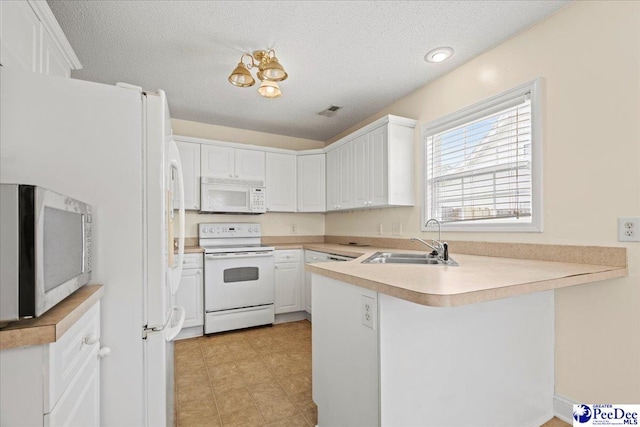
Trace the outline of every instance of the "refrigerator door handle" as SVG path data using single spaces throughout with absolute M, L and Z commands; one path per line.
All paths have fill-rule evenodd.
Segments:
M 171 294 L 175 295 L 179 287 L 182 271 L 184 256 L 185 230 L 185 215 L 184 192 L 184 188 L 183 171 L 177 146 L 172 137 L 169 142 L 169 167 L 176 171 L 178 182 L 179 204 L 179 223 L 178 246 L 178 258 L 176 264 L 171 267 L 170 282 Z M 170 250 L 172 250 L 170 245 Z
M 173 341 L 182 329 L 185 319 L 186 314 L 185 309 L 181 306 L 172 306 L 172 315 L 169 320 L 168 325 L 172 325 L 175 313 L 178 312 L 177 322 L 176 320 L 175 325 L 165 328 L 165 340 L 168 342 Z

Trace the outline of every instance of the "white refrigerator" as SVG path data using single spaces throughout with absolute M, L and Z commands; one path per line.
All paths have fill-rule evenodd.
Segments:
M 171 305 L 180 279 L 184 241 L 184 209 L 173 210 L 172 189 L 182 192 L 181 166 L 176 146 L 172 139 L 168 105 L 164 92 L 147 93 L 135 86 L 119 84 L 115 86 L 51 76 L 0 67 L 0 182 L 38 185 L 89 203 L 93 206 L 93 266 L 91 283 L 103 284 L 105 292 L 101 304 L 101 346 L 110 347 L 112 353 L 101 361 L 101 425 L 106 426 L 158 426 L 173 425 L 173 339 L 182 327 L 184 309 Z M 172 221 L 178 221 L 179 252 L 174 258 Z

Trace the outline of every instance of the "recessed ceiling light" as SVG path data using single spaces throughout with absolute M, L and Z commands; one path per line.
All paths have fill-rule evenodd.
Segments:
M 428 62 L 438 63 L 444 61 L 453 55 L 453 49 L 449 47 L 441 47 L 432 50 L 425 55 L 424 59 Z

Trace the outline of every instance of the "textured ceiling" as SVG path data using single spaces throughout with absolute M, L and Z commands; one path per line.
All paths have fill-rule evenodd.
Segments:
M 49 5 L 83 65 L 83 69 L 73 72 L 72 77 L 106 83 L 127 82 L 152 90 L 160 88 L 167 92 L 172 117 L 220 125 L 324 141 L 345 130 L 404 96 L 553 13 L 567 4 L 569 0 L 553 1 L 195 1 L 50 1 Z M 274 49 L 290 77 L 280 84 L 283 95 L 277 99 L 266 99 L 257 94 L 257 84 L 250 88 L 235 88 L 226 80 L 243 53 L 266 48 Z M 430 49 L 447 45 L 455 49 L 454 57 L 441 64 L 426 63 L 423 58 Z M 332 104 L 345 107 L 330 119 L 316 114 Z

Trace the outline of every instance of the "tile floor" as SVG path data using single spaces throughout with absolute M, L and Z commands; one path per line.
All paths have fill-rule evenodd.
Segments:
M 260 426 L 299 427 L 315 426 L 317 419 L 317 409 L 311 398 L 311 325 L 307 320 L 276 325 L 179 341 L 175 343 L 176 401 L 177 427 L 216 426 L 240 426 L 245 427 Z M 569 427 L 570 425 L 554 417 L 541 427 Z
M 179 341 L 175 345 L 176 391 L 176 418 L 178 427 L 193 426 L 292 426 L 315 426 L 317 419 L 317 409 L 311 398 L 311 325 L 307 320 L 282 324 Z

